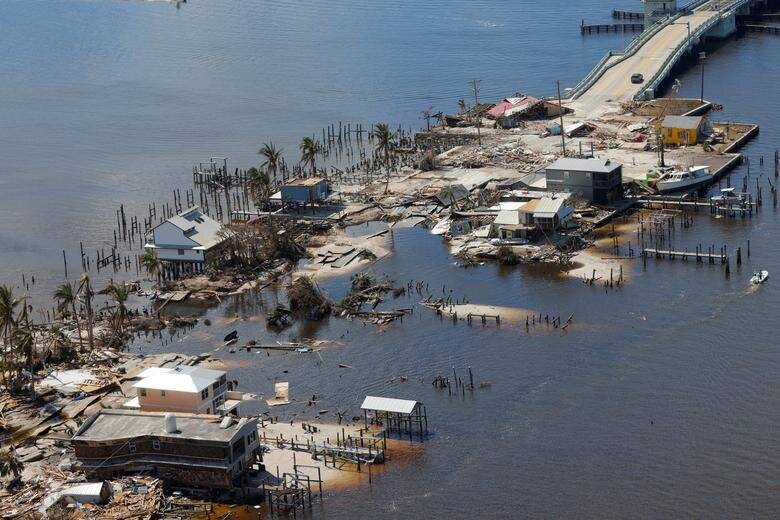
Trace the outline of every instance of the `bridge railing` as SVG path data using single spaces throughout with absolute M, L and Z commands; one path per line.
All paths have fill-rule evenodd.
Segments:
M 643 45 L 664 28 L 679 18 L 682 14 L 678 14 L 674 16 L 655 24 L 633 39 L 624 51 L 611 51 L 605 55 L 589 73 L 577 85 L 567 92 L 566 99 L 571 100 L 575 100 L 585 92 L 597 81 L 601 78 L 606 71 L 625 60 L 633 56 Z M 611 59 L 617 57 L 617 59 Z
M 634 97 L 634 99 L 642 99 L 648 90 L 654 92 L 668 75 L 673 67 L 692 44 L 693 40 L 699 37 L 708 31 L 720 21 L 720 16 L 714 16 L 691 32 L 690 37 L 686 37 L 675 49 L 673 53 L 667 56 L 661 68 L 650 79 L 646 80 L 645 87 L 638 93 Z

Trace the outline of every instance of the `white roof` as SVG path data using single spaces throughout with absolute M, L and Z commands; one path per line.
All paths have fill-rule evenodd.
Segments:
M 550 218 L 561 212 L 564 205 L 564 199 L 541 198 L 539 201 L 534 214 L 534 218 Z
M 494 224 L 499 225 L 513 225 L 515 226 L 520 225 L 520 213 L 518 209 L 513 210 L 504 210 L 500 211 L 494 221 Z
M 185 392 L 199 392 L 205 389 L 221 378 L 227 372 L 192 366 L 180 366 L 173 368 L 152 367 L 139 374 L 141 380 L 132 386 L 136 388 Z
M 207 250 L 219 244 L 225 239 L 221 232 L 223 228 L 221 224 L 202 212 L 198 206 L 195 206 L 165 221 L 172 224 L 180 229 L 184 232 L 185 236 L 199 245 L 196 249 L 203 249 Z
M 361 406 L 361 409 L 388 412 L 407 414 L 411 414 L 412 412 L 419 403 L 417 401 L 371 396 L 366 396 Z

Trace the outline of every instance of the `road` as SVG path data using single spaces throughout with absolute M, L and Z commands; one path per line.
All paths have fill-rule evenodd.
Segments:
M 690 23 L 691 31 L 695 32 L 697 28 L 719 15 L 717 4 L 722 2 L 711 2 L 693 13 L 679 18 L 677 22 L 664 28 L 643 45 L 635 54 L 610 68 L 585 92 L 577 99 L 568 105 L 581 117 L 597 117 L 614 108 L 616 104 L 630 100 L 643 89 L 644 85 L 631 83 L 632 74 L 641 73 L 647 81 L 653 77 L 663 66 L 666 59 L 688 36 L 688 29 L 686 22 Z

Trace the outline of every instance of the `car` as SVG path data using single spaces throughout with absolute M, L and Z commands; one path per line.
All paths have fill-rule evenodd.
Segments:
M 644 78 L 642 74 L 638 73 L 636 73 L 631 76 L 631 82 L 634 84 L 640 84 L 644 82 Z

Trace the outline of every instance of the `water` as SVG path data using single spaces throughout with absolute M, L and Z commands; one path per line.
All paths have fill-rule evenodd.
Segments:
M 227 359 L 245 391 L 270 394 L 275 380 L 290 380 L 293 395 L 304 401 L 314 392 L 322 399 L 316 408 L 357 413 L 363 395 L 374 394 L 424 400 L 433 434 L 411 468 L 390 468 L 371 488 L 330 495 L 313 516 L 334 518 L 461 517 L 772 517 L 778 509 L 778 353 L 773 313 L 780 301 L 774 278 L 758 289 L 748 289 L 747 278 L 758 267 L 778 274 L 778 214 L 769 206 L 751 219 L 717 220 L 700 213 L 692 230 L 678 231 L 675 246 L 691 249 L 698 243 L 744 247 L 751 239 L 751 257 L 726 280 L 721 266 L 665 261 L 633 262 L 625 288 L 609 292 L 561 277 L 548 269 L 457 268 L 438 239 L 417 228 L 392 233 L 394 253 L 371 268 L 399 281 L 426 280 L 432 292 L 449 291 L 474 303 L 516 306 L 576 319 L 570 331 L 453 324 L 417 307 L 413 315 L 383 330 L 333 318 L 322 324 L 301 323 L 277 336 L 265 330 L 263 312 L 284 296 L 279 292 L 245 297 L 204 312 L 215 324 L 184 331 L 164 345 L 152 337 L 133 346 L 144 351 L 210 352 L 226 332 L 237 328 L 243 340 L 284 341 L 314 336 L 339 342 L 314 355 L 217 352 Z M 395 1 L 375 5 L 341 0 L 325 3 L 191 2 L 178 9 L 162 1 L 5 1 L 0 4 L 0 41 L 7 57 L 0 64 L 0 194 L 0 279 L 17 284 L 21 273 L 37 272 L 41 293 L 62 278 L 61 250 L 109 241 L 114 208 L 122 201 L 140 214 L 150 200 L 169 200 L 173 186 L 186 186 L 190 164 L 213 154 L 230 155 L 233 165 L 252 165 L 259 143 L 273 139 L 294 160 L 297 140 L 334 121 L 387 121 L 417 128 L 424 108 L 452 110 L 473 77 L 482 78 L 483 98 L 498 97 L 521 89 L 536 94 L 551 93 L 554 79 L 573 85 L 607 49 L 622 47 L 625 36 L 580 38 L 577 24 L 606 18 L 611 7 L 637 9 L 636 2 L 492 2 Z M 762 134 L 744 150 L 753 160 L 752 173 L 766 187 L 778 131 L 777 38 L 751 36 L 711 51 L 706 67 L 706 97 L 725 105 L 717 119 L 759 122 Z M 451 373 L 453 365 L 461 375 L 472 365 L 478 380 L 493 384 L 461 399 L 436 390 L 429 384 L 434 375 Z M 680 71 L 681 95 L 698 96 L 699 70 Z M 315 411 L 297 402 L 279 412 L 285 417 L 310 418 Z M 335 299 L 345 293 L 347 280 L 331 279 L 322 286 Z M 411 307 L 417 299 L 403 297 L 387 306 Z M 732 185 L 740 186 L 745 166 L 733 172 Z

